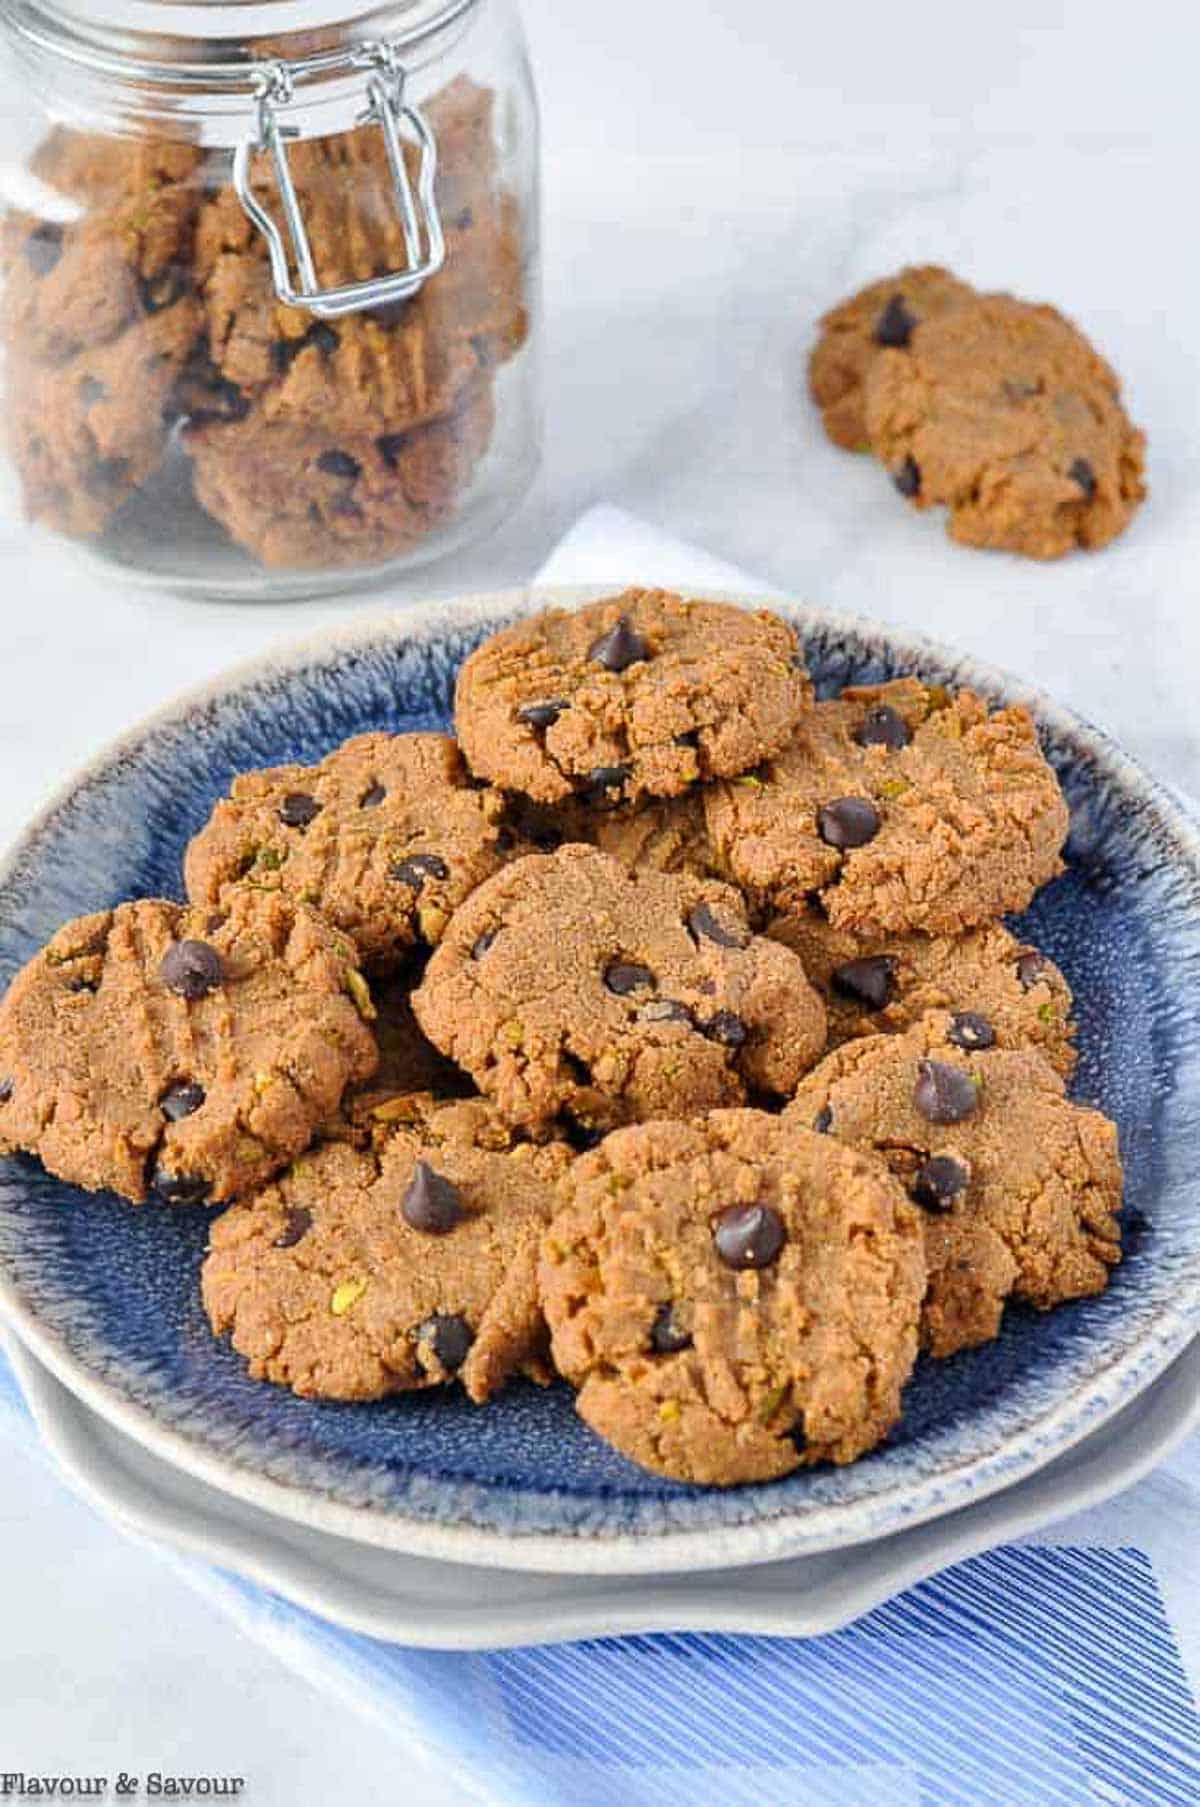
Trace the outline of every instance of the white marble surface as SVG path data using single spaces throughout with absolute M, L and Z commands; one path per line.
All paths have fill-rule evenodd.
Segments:
M 1192 561 L 1200 552 L 1200 245 L 1190 224 L 1200 135 L 1193 90 L 1200 59 L 1200 14 L 1150 0 L 1134 14 L 1117 0 L 1022 0 L 990 10 L 928 0 L 918 7 L 801 8 L 776 0 L 612 0 L 598 7 L 525 0 L 546 115 L 550 419 L 544 475 L 519 516 L 489 543 L 415 580 L 411 595 L 523 581 L 582 507 L 606 497 L 816 602 L 919 625 L 1032 677 L 1108 727 L 1159 772 L 1200 790 L 1200 736 L 1193 702 L 1200 649 Z M 906 512 L 876 467 L 829 448 L 801 395 L 801 356 L 817 311 L 859 281 L 908 259 L 948 260 L 966 277 L 1052 300 L 1080 318 L 1123 372 L 1133 413 L 1150 431 L 1153 498 L 1125 539 L 1103 554 L 1045 568 L 953 548 L 933 520 Z M 452 1796 L 391 1740 L 333 1704 L 319 1708 L 302 1686 L 206 1616 L 197 1600 L 34 1469 L 14 1467 L 0 1493 L 0 1768 L 111 1764 L 232 1769 L 249 1776 L 254 1807 L 346 1800 L 442 1807 Z M 108 737 L 179 688 L 274 640 L 338 616 L 336 603 L 236 609 L 119 593 L 9 530 L 1 544 L 0 841 L 15 833 L 40 796 Z

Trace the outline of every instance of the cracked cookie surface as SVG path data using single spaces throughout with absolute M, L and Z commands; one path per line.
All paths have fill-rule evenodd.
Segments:
M 1027 906 L 1037 889 L 1059 872 L 1069 813 L 1054 774 L 1041 752 L 1032 718 L 1019 706 L 989 712 L 980 698 L 965 690 L 953 695 L 905 678 L 882 686 L 847 689 L 839 699 L 810 707 L 785 750 L 742 778 L 716 784 L 703 793 L 715 869 L 745 891 L 753 907 L 766 912 L 802 914 L 816 897 L 833 925 L 861 936 L 910 930 L 949 936 Z
M 631 874 L 594 848 L 572 844 L 553 854 L 523 857 L 480 887 L 453 918 L 413 1000 L 417 1018 L 433 1043 L 470 1074 L 508 1120 L 540 1131 L 562 1114 L 588 1128 L 656 1116 L 681 1116 L 744 1100 L 748 1088 L 787 1097 L 824 1048 L 825 1013 L 797 958 L 777 944 L 752 935 L 739 896 L 724 884 L 642 870 Z
M 956 937 L 908 935 L 863 940 L 835 928 L 816 910 L 775 919 L 764 932 L 796 952 L 827 1006 L 830 1047 L 864 1036 L 904 1032 L 929 1010 L 948 1010 L 963 1019 L 956 1032 L 964 1046 L 1034 1049 L 1067 1078 L 1076 1066 L 1071 991 L 1062 973 L 1047 956 L 1013 936 L 1002 924 L 990 923 Z
M 894 276 L 870 284 L 823 315 L 809 362 L 809 393 L 821 412 L 826 434 L 835 444 L 852 451 L 870 451 L 865 411 L 865 384 L 869 372 L 883 348 L 906 348 L 918 323 L 962 304 L 976 291 L 940 266 L 909 266 Z
M 637 589 L 573 612 L 557 610 L 515 624 L 487 640 L 465 663 L 457 680 L 456 729 L 472 769 L 492 782 L 547 804 L 579 794 L 606 804 L 679 795 L 698 780 L 741 772 L 784 745 L 810 693 L 793 630 L 777 617 L 715 603 L 686 600 L 669 592 Z
M 451 737 L 432 733 L 370 733 L 350 739 L 315 766 L 285 766 L 240 775 L 186 852 L 185 880 L 192 903 L 216 906 L 241 890 L 276 891 L 314 906 L 355 940 L 364 962 L 375 969 L 393 966 L 415 945 L 436 943 L 452 913 L 478 885 L 504 863 L 501 830 L 505 804 L 499 793 L 475 786 Z
M 479 1404 L 522 1367 L 541 1377 L 545 1336 L 536 1283 L 538 1240 L 556 1205 L 556 1185 L 572 1159 L 564 1146 L 517 1144 L 490 1107 L 478 1100 L 447 1104 L 412 1095 L 395 1097 L 374 1148 L 330 1144 L 304 1156 L 279 1180 L 215 1221 L 202 1277 L 203 1301 L 213 1329 L 247 1359 L 251 1376 L 285 1385 L 304 1397 L 361 1401 L 457 1380 Z
M 301 1151 L 350 1085 L 370 1077 L 378 1055 L 359 1008 L 368 995 L 351 945 L 314 912 L 276 897 L 239 896 L 219 915 L 156 900 L 133 903 L 67 924 L 15 978 L 0 1004 L 0 1150 L 34 1152 L 56 1176 L 90 1190 L 110 1189 L 138 1203 L 151 1193 L 169 1204 L 221 1202 L 260 1184 Z
M 563 1186 L 566 1202 L 543 1240 L 540 1281 L 556 1365 L 578 1390 L 576 1407 L 592 1428 L 639 1464 L 679 1480 L 722 1485 L 775 1478 L 810 1462 L 851 1462 L 872 1447 L 900 1417 L 901 1390 L 913 1366 L 925 1273 L 919 1215 L 880 1162 L 783 1120 L 750 1110 L 730 1110 L 696 1123 L 656 1122 L 616 1131 L 575 1165 Z
M 922 1316 L 922 1342 L 937 1357 L 994 1339 L 1010 1297 L 1043 1310 L 1103 1291 L 1121 1254 L 1122 1170 L 1115 1125 L 1100 1113 L 1067 1100 L 1060 1076 L 1036 1053 L 998 1049 L 970 1054 L 951 1042 L 951 1017 L 934 1012 L 902 1037 L 875 1037 L 843 1044 L 802 1083 L 784 1118 L 881 1156 L 924 1210 L 929 1283 Z
M 1124 530 L 1144 496 L 1145 436 L 1131 424 L 1123 406 L 1118 378 L 1080 331 L 1053 308 L 991 294 L 916 326 L 906 349 L 885 351 L 873 362 L 866 386 L 866 418 L 872 449 L 892 473 L 899 491 L 917 508 L 948 507 L 948 534 L 964 544 L 1052 560 L 1078 547 L 1098 549 Z

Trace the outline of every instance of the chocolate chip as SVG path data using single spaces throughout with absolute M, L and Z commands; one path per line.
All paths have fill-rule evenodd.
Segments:
M 205 1089 L 195 1082 L 181 1081 L 169 1086 L 159 1101 L 159 1107 L 171 1122 L 177 1122 L 192 1115 L 204 1105 L 206 1098 Z
M 561 1125 L 569 1146 L 577 1153 L 590 1152 L 604 1141 L 607 1132 L 581 1122 L 568 1116 L 561 1120 Z
M 250 400 L 237 385 L 213 372 L 198 379 L 197 398 L 193 399 L 187 409 L 187 415 L 191 425 L 234 424 L 246 418 L 250 410 Z
M 917 319 L 909 310 L 902 295 L 897 294 L 892 296 L 876 321 L 874 337 L 877 344 L 884 347 L 901 349 L 908 348 L 912 332 L 918 323 Z
M 496 940 L 500 932 L 499 927 L 493 927 L 483 932 L 474 943 L 471 949 L 471 958 L 476 961 L 481 959 L 488 951 Z
M 863 746 L 880 745 L 892 751 L 901 750 L 910 743 L 912 736 L 908 725 L 904 718 L 896 709 L 886 704 L 878 704 L 869 709 L 854 736 L 858 744 Z
M 295 360 L 305 348 L 308 342 L 305 338 L 274 341 L 271 346 L 270 353 L 273 368 L 278 375 L 282 376 L 287 374 Z
M 366 791 L 360 801 L 359 807 L 363 809 L 374 809 L 380 806 L 385 800 L 388 794 L 386 788 L 379 783 L 375 783 Z
M 288 1211 L 283 1230 L 273 1243 L 274 1248 L 284 1250 L 294 1247 L 307 1235 L 311 1228 L 313 1220 L 311 1212 L 304 1208 L 293 1208 Z
M 921 1115 L 934 1124 L 947 1125 L 962 1121 L 975 1113 L 979 1103 L 979 1090 L 970 1072 L 957 1066 L 927 1058 L 918 1064 L 918 1076 L 913 1095 L 914 1106 Z
M 691 1332 L 684 1327 L 678 1318 L 676 1304 L 668 1302 L 658 1308 L 650 1332 L 650 1342 L 653 1352 L 659 1354 L 671 1354 L 680 1352 L 692 1346 L 693 1340 Z
M 409 308 L 409 302 L 404 300 L 384 304 L 366 311 L 366 317 L 385 330 L 389 330 L 402 322 Z
M 390 433 L 376 439 L 376 447 L 385 464 L 393 471 L 397 470 L 401 458 L 409 442 L 408 435 L 401 433 Z
M 224 962 L 216 949 L 201 940 L 185 939 L 169 948 L 160 965 L 159 978 L 170 990 L 190 1001 L 201 999 L 221 984 L 225 977 Z
M 1083 458 L 1078 458 L 1069 466 L 1068 477 L 1083 490 L 1085 499 L 1089 503 L 1093 500 L 1097 489 L 1097 479 L 1093 468 L 1089 461 Z
M 414 1229 L 425 1234 L 444 1235 L 454 1229 L 463 1218 L 462 1202 L 457 1188 L 424 1161 L 419 1161 L 401 1203 L 401 1212 L 406 1222 Z
M 189 291 L 190 281 L 186 267 L 178 263 L 170 263 L 161 271 L 140 281 L 141 298 L 147 314 L 154 315 L 164 311 L 182 298 Z
M 830 1133 L 833 1122 L 833 1112 L 831 1106 L 826 1104 L 818 1113 L 813 1122 L 812 1128 L 815 1133 L 822 1135 Z
M 419 895 L 428 879 L 445 880 L 450 876 L 449 866 L 437 855 L 414 855 L 394 865 L 389 872 L 391 878 L 410 887 Z
M 338 349 L 340 342 L 339 334 L 326 323 L 318 321 L 309 330 L 306 336 L 307 342 L 314 345 L 326 355 L 330 355 Z
M 646 660 L 649 656 L 647 644 L 636 631 L 626 616 L 621 616 L 613 628 L 596 640 L 589 650 L 588 658 L 613 673 L 620 674 L 637 662 Z
M 464 1318 L 460 1315 L 439 1313 L 432 1316 L 419 1326 L 416 1334 L 419 1342 L 425 1343 L 441 1368 L 449 1373 L 457 1373 L 464 1364 L 474 1341 L 474 1333 Z
M 639 1013 L 639 1020 L 644 1022 L 659 1023 L 677 1022 L 693 1026 L 694 1020 L 691 1011 L 683 1003 L 669 999 L 653 999 L 644 1005 Z
M 67 986 L 68 992 L 76 995 L 85 993 L 93 995 L 99 990 L 99 981 L 82 976 L 76 976 L 69 980 Z
M 169 1204 L 188 1205 L 198 1205 L 205 1202 L 211 1190 L 211 1182 L 197 1175 L 173 1174 L 159 1167 L 151 1178 L 151 1188 L 162 1201 Z
M 935 1156 L 924 1163 L 913 1180 L 911 1190 L 913 1198 L 927 1210 L 944 1213 L 950 1209 L 954 1199 L 965 1191 L 969 1183 L 969 1171 L 963 1164 L 949 1156 Z
M 567 706 L 565 698 L 533 702 L 518 710 L 517 718 L 520 722 L 538 731 L 544 731 L 553 725 Z
M 587 799 L 598 806 L 610 801 L 611 793 L 621 793 L 632 769 L 628 764 L 609 767 L 599 767 L 592 770 L 588 775 L 586 782 Z
M 561 1059 L 574 1084 L 580 1087 L 591 1088 L 594 1084 L 594 1075 L 586 1062 L 569 1048 L 563 1048 L 561 1052 Z
M 845 797 L 820 808 L 816 824 L 822 840 L 840 851 L 861 847 L 875 838 L 881 827 L 880 815 L 869 799 L 858 797 Z
M 739 1016 L 729 1011 L 720 1011 L 701 1026 L 707 1038 L 733 1050 L 743 1046 L 748 1038 L 748 1028 Z
M 910 499 L 917 496 L 921 489 L 921 471 L 915 460 L 909 454 L 893 474 L 894 485 L 901 495 Z
M 772 1207 L 764 1205 L 740 1205 L 730 1207 L 720 1214 L 713 1225 L 713 1239 L 719 1256 L 727 1266 L 737 1269 L 761 1269 L 775 1262 L 786 1240 L 786 1230 L 782 1219 Z
M 985 1050 L 993 1047 L 996 1042 L 995 1032 L 989 1020 L 980 1013 L 966 1011 L 956 1013 L 947 1032 L 947 1039 L 955 1046 L 969 1052 Z
M 310 793 L 294 792 L 286 795 L 278 807 L 277 814 L 280 821 L 287 827 L 301 829 L 309 826 L 321 811 L 322 805 Z
M 726 948 L 744 948 L 749 944 L 750 936 L 743 930 L 735 930 L 720 921 L 709 904 L 701 903 L 692 910 L 687 919 L 687 925 L 695 941 L 706 940 Z
M 10 1101 L 14 1093 L 14 1081 L 9 1077 L 0 1077 L 0 1106 Z
M 1018 960 L 1016 968 L 1017 977 L 1023 989 L 1029 990 L 1044 978 L 1047 968 L 1047 962 L 1041 954 L 1035 951 L 1031 951 L 1022 955 Z
M 805 1416 L 802 1412 L 797 1418 L 787 1433 L 788 1440 L 792 1443 L 798 1453 L 802 1455 L 806 1453 L 808 1448 L 808 1442 Z
M 604 984 L 609 991 L 619 996 L 625 996 L 640 988 L 654 988 L 656 984 L 655 976 L 648 968 L 634 963 L 616 961 L 607 966 L 604 975 Z
M 324 473 L 335 477 L 353 480 L 360 476 L 362 468 L 360 462 L 350 454 L 337 448 L 321 453 L 317 460 L 317 466 Z
M 64 227 L 57 222 L 45 221 L 38 224 L 25 241 L 23 249 L 26 261 L 35 274 L 42 276 L 48 275 L 58 264 L 63 254 L 64 238 Z
M 832 989 L 840 995 L 861 1004 L 874 1011 L 884 1010 L 894 995 L 895 961 L 888 956 L 869 956 L 846 962 L 834 969 L 831 975 Z

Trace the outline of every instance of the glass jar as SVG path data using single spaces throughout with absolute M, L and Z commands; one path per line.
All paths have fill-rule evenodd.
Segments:
M 24 101 L 6 108 L 0 306 L 6 448 L 3 507 L 139 580 L 199 595 L 268 599 L 344 589 L 434 558 L 495 526 L 532 481 L 540 446 L 537 116 L 522 30 L 511 0 L 202 0 L 8 0 L 1 13 L 10 71 Z

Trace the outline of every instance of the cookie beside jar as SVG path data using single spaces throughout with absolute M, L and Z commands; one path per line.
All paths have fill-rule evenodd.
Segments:
M 115 3 L 21 1 L 3 22 L 14 75 L 34 96 L 7 156 L 0 309 L 10 502 L 40 529 L 78 541 L 125 573 L 196 593 L 269 598 L 366 582 L 436 556 L 497 524 L 531 481 L 539 450 L 537 118 L 522 34 L 509 0 L 420 0 L 381 9 L 346 0 L 318 28 L 245 39 L 235 6 L 210 6 L 195 37 L 196 9 L 162 5 L 163 30 L 122 32 Z M 299 10 L 275 1 L 283 25 Z

